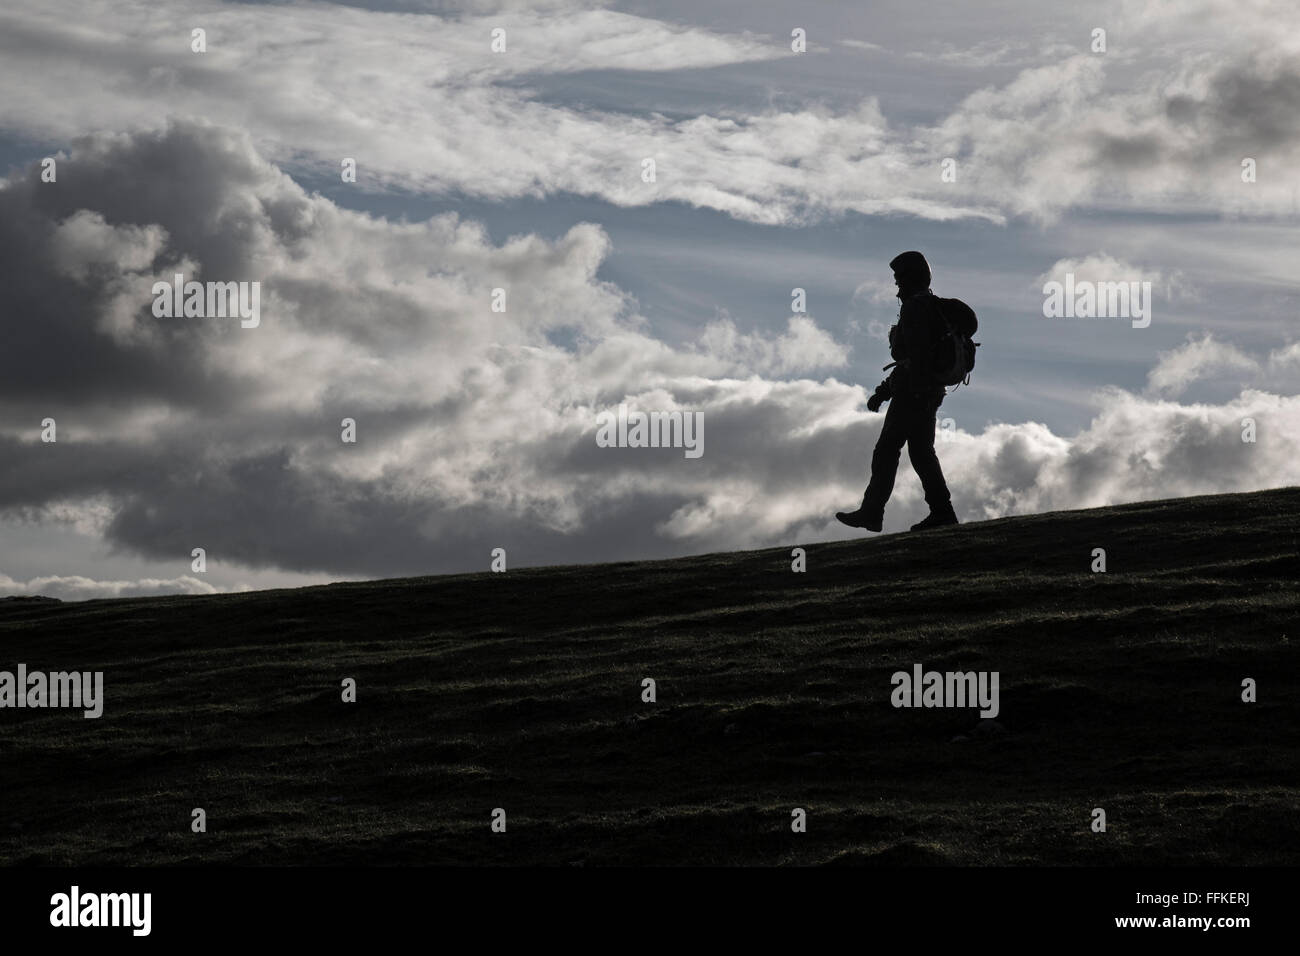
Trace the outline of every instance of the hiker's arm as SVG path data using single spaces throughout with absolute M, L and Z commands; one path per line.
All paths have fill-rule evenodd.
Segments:
M 912 368 L 920 368 L 924 366 L 929 357 L 928 331 L 925 313 L 915 300 L 909 300 L 904 302 L 900 311 L 901 315 L 899 323 L 903 354 Z
M 870 411 L 878 411 L 881 404 L 886 401 L 890 400 L 893 396 L 892 387 L 890 383 L 890 379 L 887 378 L 878 385 L 872 396 L 868 400 L 867 405 Z
M 902 304 L 898 326 L 899 364 L 891 378 L 893 391 L 910 389 L 915 385 L 920 384 L 923 373 L 930 359 L 930 346 L 925 312 L 923 306 L 914 300 L 907 300 Z

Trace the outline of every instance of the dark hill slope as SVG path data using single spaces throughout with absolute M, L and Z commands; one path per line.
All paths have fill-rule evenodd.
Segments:
M 0 861 L 8 863 L 960 863 L 1300 863 L 1300 592 L 1300 488 L 995 520 L 921 535 L 806 545 L 808 572 L 792 574 L 790 548 L 682 559 L 382 581 L 230 595 L 68 603 L 0 600 L 0 670 L 104 670 L 106 707 L 98 721 L 62 710 L 0 709 Z M 972 710 L 892 708 L 890 675 L 918 663 L 929 669 L 998 671 L 1001 711 L 993 729 Z M 207 810 L 208 833 L 190 832 L 193 807 Z M 1108 572 L 1091 573 L 1092 548 L 1106 548 Z M 340 682 L 355 677 L 359 701 L 341 703 Z M 1107 833 L 1089 831 L 1092 808 L 1106 809 Z M 507 833 L 489 832 L 494 807 L 507 810 Z M 807 810 L 807 833 L 791 833 L 790 811 Z M 1258 681 L 1258 703 L 1241 702 L 1241 681 Z M 657 680 L 657 703 L 641 702 L 642 678 Z

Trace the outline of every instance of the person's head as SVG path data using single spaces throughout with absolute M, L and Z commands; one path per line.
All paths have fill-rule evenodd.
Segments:
M 931 270 L 924 256 L 918 251 L 906 251 L 895 257 L 889 264 L 894 276 L 900 298 L 907 295 L 929 289 L 931 281 Z

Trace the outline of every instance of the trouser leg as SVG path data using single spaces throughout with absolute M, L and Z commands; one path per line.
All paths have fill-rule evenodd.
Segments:
M 942 512 L 951 508 L 951 498 L 935 448 L 936 422 L 938 403 L 919 405 L 909 417 L 909 431 L 907 439 L 909 459 L 921 482 L 927 504 L 932 512 Z
M 908 438 L 908 409 L 904 403 L 895 398 L 889 403 L 882 428 L 873 453 L 870 481 L 864 495 L 862 507 L 866 512 L 881 513 L 893 490 L 902 448 Z

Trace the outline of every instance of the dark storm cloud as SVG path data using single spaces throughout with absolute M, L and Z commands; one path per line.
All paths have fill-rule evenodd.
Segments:
M 3 397 L 14 437 L 6 438 L 0 507 L 29 515 L 60 502 L 109 500 L 108 541 L 159 561 L 182 558 L 195 546 L 242 565 L 366 575 L 466 568 L 489 546 L 508 546 L 516 561 L 583 560 L 667 553 L 681 547 L 659 525 L 708 484 L 707 464 L 679 491 L 683 453 L 595 449 L 595 411 L 653 380 L 652 400 L 673 404 L 673 369 L 684 375 L 683 396 L 706 403 L 732 402 L 743 385 L 693 384 L 746 363 L 838 362 L 838 347 L 805 318 L 773 344 L 716 325 L 713 341 L 679 354 L 618 323 L 624 299 L 593 276 L 606 244 L 598 230 L 581 225 L 553 244 L 522 236 L 492 247 L 480 230 L 447 216 L 422 224 L 390 223 L 340 211 L 324 200 L 310 197 L 256 154 L 245 136 L 206 125 L 178 122 L 161 131 L 88 138 L 60 160 L 58 181 L 45 184 L 29 169 L 0 193 L 9 216 L 7 282 L 26 285 L 31 310 L 5 360 L 24 373 Z M 187 274 L 265 282 L 265 325 L 247 331 L 228 319 L 154 319 L 148 287 L 183 265 Z M 558 324 L 577 330 L 590 351 L 581 354 L 551 345 L 547 333 Z M 509 288 L 516 304 L 505 315 L 485 307 L 497 283 Z M 53 345 L 60 334 L 99 371 L 91 376 Z M 34 437 L 45 414 L 57 419 L 59 442 L 45 445 Z M 356 446 L 338 440 L 343 417 L 360 420 Z M 753 442 L 773 426 L 734 423 L 742 442 Z M 804 420 L 797 407 L 781 407 L 782 430 Z M 621 475 L 634 482 L 613 494 L 606 485 Z M 856 401 L 856 390 L 838 387 L 839 400 Z

